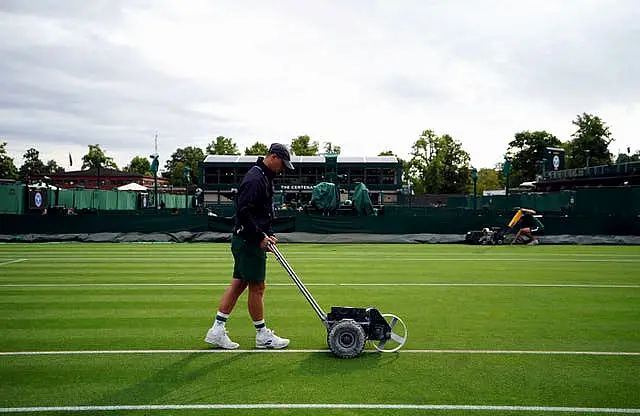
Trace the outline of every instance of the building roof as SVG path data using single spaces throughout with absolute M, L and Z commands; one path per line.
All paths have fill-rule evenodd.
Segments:
M 386 163 L 391 164 L 398 164 L 398 159 L 394 156 L 347 156 L 337 155 L 337 163 L 348 164 Z M 216 155 L 207 155 L 203 163 L 256 163 L 258 156 Z M 325 163 L 325 156 L 322 155 L 318 156 L 292 156 L 291 161 L 294 165 L 298 164 L 319 163 Z
M 99 173 L 97 168 L 87 169 L 89 170 L 68 171 L 50 175 L 48 176 L 55 177 L 84 177 L 82 176 L 93 177 L 98 176 L 98 175 L 106 177 L 134 177 L 141 178 L 145 176 L 138 173 L 132 172 L 127 172 L 109 168 L 101 168 Z

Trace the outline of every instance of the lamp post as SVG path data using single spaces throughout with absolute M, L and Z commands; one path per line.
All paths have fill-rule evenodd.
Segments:
M 478 175 L 477 170 L 476 168 L 472 168 L 472 174 L 471 174 L 473 181 L 474 186 L 473 191 L 473 206 L 474 214 L 477 210 L 477 185 Z
M 151 170 L 154 176 L 154 206 L 157 211 L 159 207 L 158 202 L 158 188 L 157 175 L 159 164 L 159 159 L 158 161 L 159 154 L 155 153 L 149 156 L 152 160 L 151 165 Z
M 505 174 L 506 178 L 506 182 L 505 193 L 508 198 L 509 195 L 510 179 L 510 175 L 512 167 L 511 163 L 511 159 L 508 155 L 507 157 L 506 155 L 503 170 L 503 174 Z
M 590 160 L 590 150 L 588 149 L 584 152 L 586 152 L 586 167 L 589 168 Z
M 188 186 L 190 182 L 190 167 L 189 165 L 185 165 L 184 170 L 185 191 L 185 216 L 188 212 Z

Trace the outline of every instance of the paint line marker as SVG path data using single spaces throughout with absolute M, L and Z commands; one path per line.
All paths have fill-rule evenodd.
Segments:
M 22 259 L 18 259 L 2 262 L 0 262 L 0 266 L 11 264 L 13 264 L 27 261 L 29 259 L 23 258 Z

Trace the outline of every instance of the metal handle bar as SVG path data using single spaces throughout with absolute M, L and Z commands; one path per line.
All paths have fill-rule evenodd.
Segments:
M 310 304 L 322 322 L 326 324 L 327 316 L 325 312 L 315 300 L 311 294 L 298 277 L 295 272 L 275 245 L 267 242 L 267 248 L 274 254 L 276 258 L 279 262 L 289 274 L 291 278 L 298 287 L 304 296 Z

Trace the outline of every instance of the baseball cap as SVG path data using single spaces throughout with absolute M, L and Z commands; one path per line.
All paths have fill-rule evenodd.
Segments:
M 286 146 L 282 144 L 278 143 L 273 143 L 269 149 L 269 154 L 274 154 L 280 158 L 283 162 L 286 168 L 290 170 L 294 170 L 294 168 L 290 160 L 291 160 L 290 153 Z

